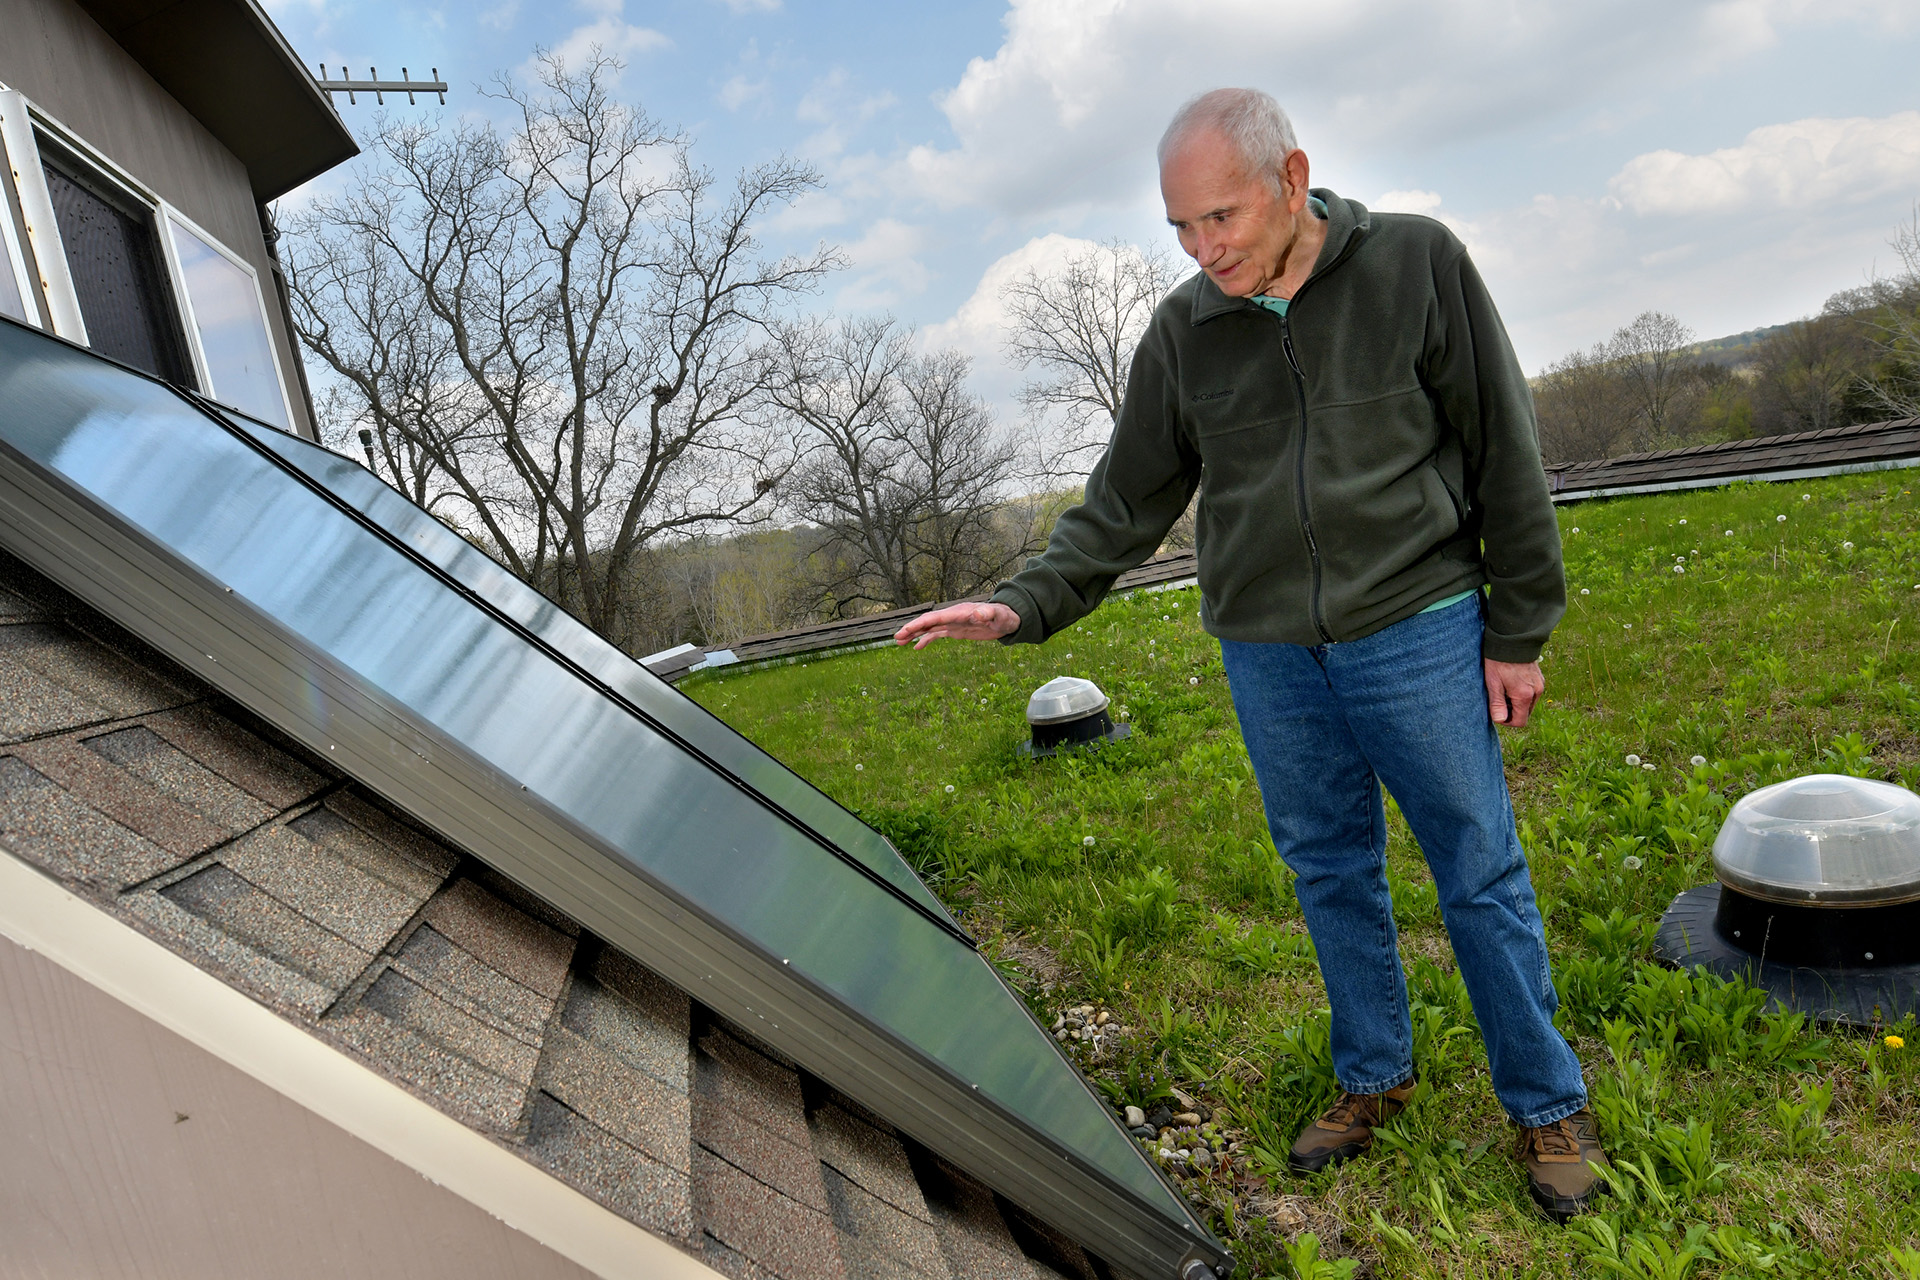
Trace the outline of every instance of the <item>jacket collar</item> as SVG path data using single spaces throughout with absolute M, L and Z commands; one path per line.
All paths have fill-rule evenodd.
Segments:
M 1329 189 L 1310 189 L 1327 207 L 1328 228 L 1326 240 L 1307 281 L 1309 285 L 1356 249 L 1370 228 L 1370 213 L 1362 204 L 1338 196 Z M 1203 270 L 1199 275 L 1192 306 L 1191 323 L 1196 326 L 1220 315 L 1258 306 L 1245 298 L 1226 296 Z

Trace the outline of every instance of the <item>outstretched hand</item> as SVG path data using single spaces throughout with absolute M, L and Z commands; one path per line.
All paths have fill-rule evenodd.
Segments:
M 945 637 L 982 640 L 998 639 L 1016 632 L 1021 624 L 1018 614 L 1008 606 L 994 602 L 957 604 L 923 614 L 906 623 L 894 636 L 897 645 L 911 644 L 918 650 L 936 639 Z
M 1511 663 L 1483 659 L 1490 718 L 1496 724 L 1516 728 L 1525 727 L 1536 703 L 1544 692 L 1545 683 L 1544 675 L 1538 663 Z

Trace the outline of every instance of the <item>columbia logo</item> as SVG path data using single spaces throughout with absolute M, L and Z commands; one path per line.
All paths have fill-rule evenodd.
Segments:
M 1222 390 L 1198 394 L 1192 396 L 1192 402 L 1198 403 L 1220 399 L 1234 394 L 1235 389 L 1230 388 Z

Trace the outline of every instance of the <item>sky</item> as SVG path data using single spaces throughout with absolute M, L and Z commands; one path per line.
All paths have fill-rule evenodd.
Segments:
M 1221 84 L 1267 89 L 1289 110 L 1316 184 L 1377 208 L 1442 218 L 1470 246 L 1529 374 L 1653 308 L 1674 313 L 1704 339 L 1795 319 L 1896 264 L 1887 243 L 1920 202 L 1920 0 L 1450 0 L 999 0 L 950 0 L 936 5 L 798 0 L 486 0 L 470 5 L 393 0 L 266 0 L 270 12 L 307 63 L 424 77 L 436 65 L 452 87 L 447 105 L 416 112 L 492 114 L 483 86 L 501 72 L 525 78 L 536 47 L 579 59 L 596 46 L 625 60 L 621 94 L 694 137 L 694 158 L 721 175 L 782 153 L 812 162 L 827 184 L 765 229 L 774 247 L 839 246 L 852 264 L 824 287 L 818 305 L 844 313 L 888 312 L 975 357 L 977 385 L 1001 402 L 1020 381 L 1001 356 L 1000 284 L 1109 236 L 1176 249 L 1158 199 L 1153 144 L 1179 102 Z M 357 132 L 371 127 L 377 110 L 365 98 L 340 110 Z

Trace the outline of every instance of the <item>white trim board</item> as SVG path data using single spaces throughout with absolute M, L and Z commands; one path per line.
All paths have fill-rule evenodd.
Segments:
M 67 890 L 0 847 L 0 934 L 47 959 L 580 1266 L 609 1280 L 720 1280 L 718 1273 L 485 1138 Z

